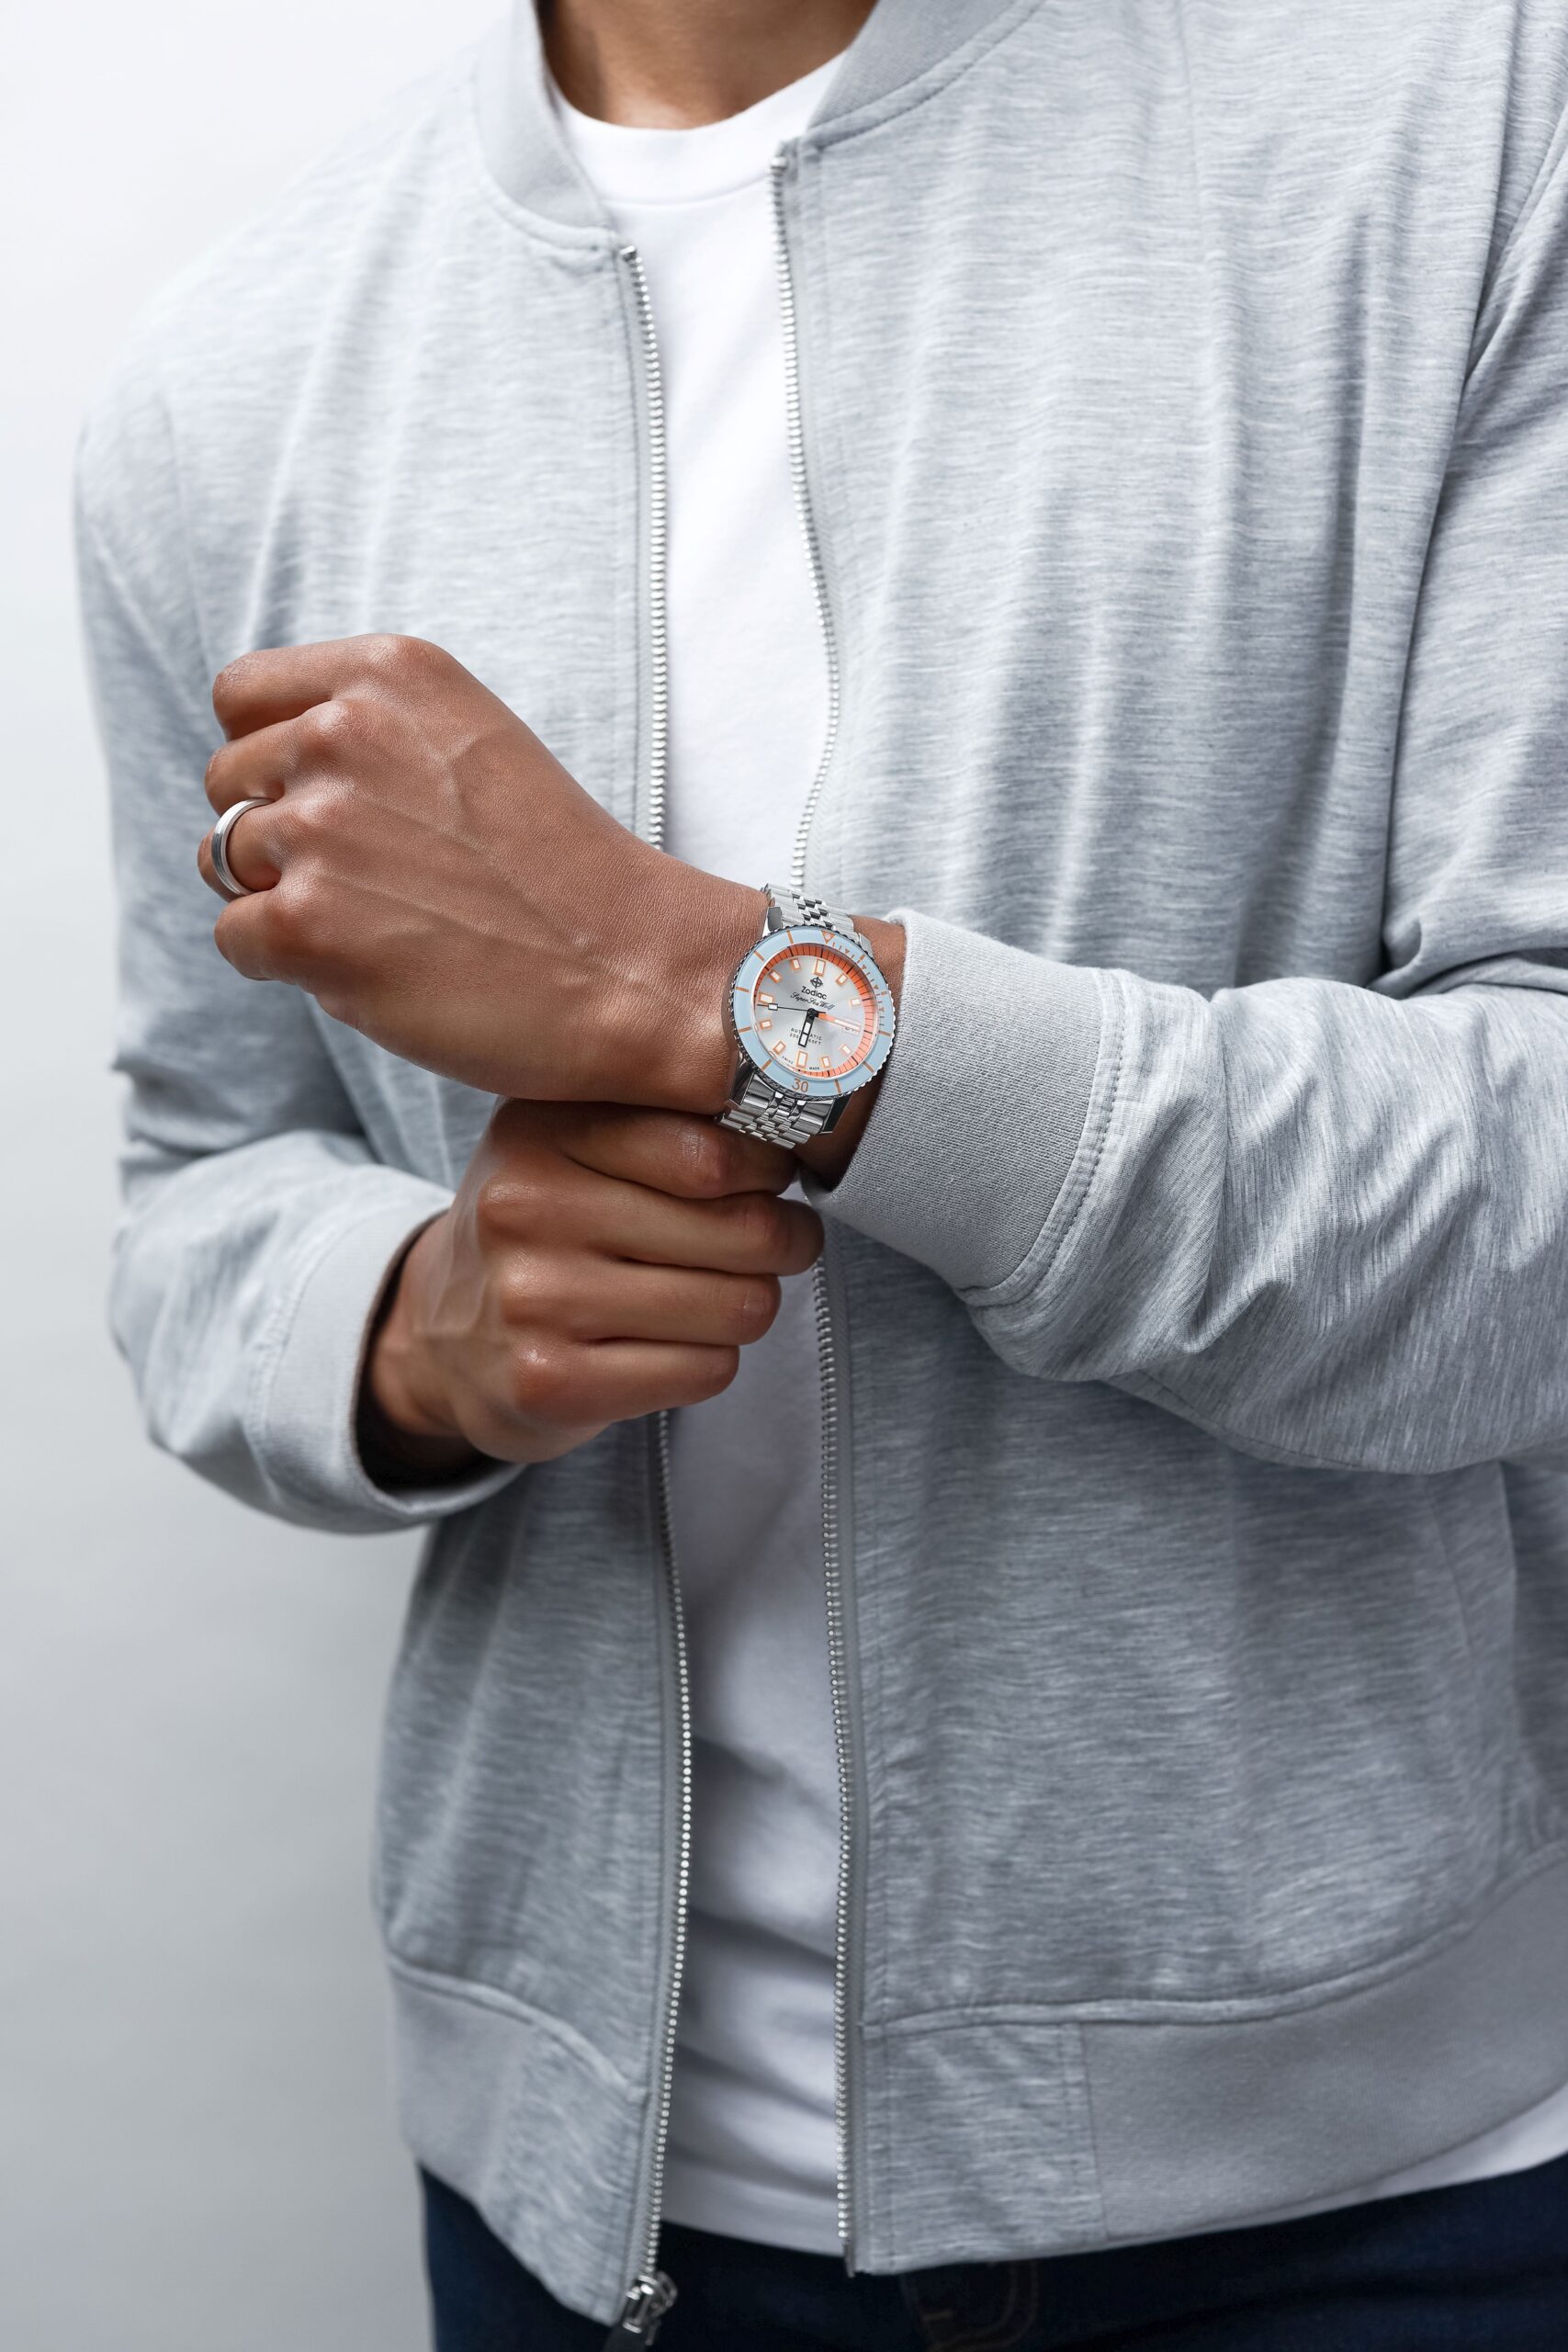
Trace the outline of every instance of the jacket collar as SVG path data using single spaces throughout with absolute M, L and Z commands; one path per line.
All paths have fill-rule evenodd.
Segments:
M 515 0 L 512 13 L 480 46 L 477 65 L 480 135 L 491 169 L 505 192 L 519 205 L 560 230 L 604 237 L 604 211 L 561 138 L 547 92 L 535 0 Z M 1000 22 L 1024 15 L 1038 0 L 880 0 L 850 50 L 813 118 L 812 132 L 842 129 L 940 69 Z

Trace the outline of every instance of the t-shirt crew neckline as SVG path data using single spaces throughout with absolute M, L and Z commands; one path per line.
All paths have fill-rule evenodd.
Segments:
M 838 70 L 841 58 L 836 57 L 741 112 L 712 123 L 671 129 L 624 125 L 604 121 L 579 111 L 549 80 L 550 94 L 572 150 L 603 199 L 609 204 L 676 206 L 725 198 L 765 176 L 779 144 L 797 135 L 810 119 Z

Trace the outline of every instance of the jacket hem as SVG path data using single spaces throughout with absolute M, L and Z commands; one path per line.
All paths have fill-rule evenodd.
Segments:
M 624 2298 L 626 2249 L 645 2098 L 573 2030 L 541 2012 L 427 1972 L 412 1973 L 392 1962 L 393 2056 L 399 2124 L 414 2161 L 473 2203 L 493 2233 L 558 2301 L 574 2312 L 609 2324 Z
M 1311 2005 L 1225 2020 L 1144 2022 L 1103 2017 L 1029 2022 L 1015 2009 L 914 2034 L 884 2028 L 870 2038 L 869 2067 L 879 2104 L 907 2143 L 912 2132 L 944 2152 L 942 2177 L 905 2177 L 895 2167 L 876 2188 L 862 2259 L 873 2270 L 1047 2256 L 1240 2226 L 1367 2188 L 1511 2120 L 1568 2082 L 1568 1993 L 1560 1959 L 1568 1939 L 1568 1861 L 1558 1861 L 1514 1885 L 1468 1930 L 1397 1973 Z
M 1510 1887 L 1473 1926 L 1401 1971 L 1307 2007 L 1190 2022 L 977 2010 L 909 2032 L 896 2022 L 863 2032 L 865 2174 L 856 2267 L 883 2274 L 950 2263 L 1027 2259 L 1242 2226 L 1355 2194 L 1509 2121 L 1568 2083 L 1568 1996 L 1560 1959 L 1568 1937 L 1568 1860 L 1557 1860 Z M 502 2242 L 568 2307 L 607 2323 L 618 2306 L 646 2094 L 571 2029 L 508 1997 L 393 1962 L 399 2120 L 416 2159 L 473 2202 Z M 909 2163 L 908 2150 L 941 2148 L 941 2165 Z

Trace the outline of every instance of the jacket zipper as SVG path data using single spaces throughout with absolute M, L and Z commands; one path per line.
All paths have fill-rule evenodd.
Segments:
M 853 2268 L 853 2212 L 851 2180 L 850 1920 L 854 1858 L 853 1780 L 842 1569 L 839 1542 L 838 1474 L 840 1409 L 826 1250 L 812 1272 L 822 1413 L 823 1544 L 828 1642 L 840 1821 L 836 1897 L 834 1995 L 835 2096 L 838 2139 L 838 2228 L 847 2267 Z M 660 2044 L 640 2262 L 605 2345 L 650 2344 L 675 2297 L 675 2285 L 658 2266 L 665 2167 L 685 1953 L 692 1820 L 692 1735 L 689 1668 L 671 1505 L 669 1415 L 655 1416 L 654 1470 L 674 1661 L 678 1712 L 679 1816 L 670 1973 Z M 667 605 L 668 469 L 661 377 L 655 323 L 645 268 L 635 245 L 619 249 L 631 281 L 642 356 L 649 468 L 648 596 L 650 695 L 647 839 L 661 847 L 665 824 L 668 758 L 668 647 Z M 773 160 L 771 181 L 776 273 L 784 335 L 787 428 L 793 488 L 807 549 L 828 671 L 829 706 L 823 742 L 795 840 L 791 882 L 802 888 L 810 830 L 838 740 L 842 684 L 837 636 L 806 465 L 797 315 L 783 198 L 789 152 L 782 148 Z
M 653 1416 L 653 1473 L 676 1691 L 678 1738 L 678 1822 L 670 1937 L 671 1960 L 654 2094 L 652 2134 L 647 2158 L 647 2219 L 641 2233 L 638 2265 L 605 2345 L 651 2344 L 675 2296 L 674 2284 L 658 2266 L 664 2180 L 681 1998 L 684 1973 L 692 1821 L 692 1734 L 690 1681 L 683 1606 L 673 1537 L 670 1471 L 670 1414 Z M 661 370 L 646 269 L 635 245 L 619 250 L 631 282 L 642 359 L 649 471 L 647 572 L 650 694 L 646 838 L 662 847 L 667 797 L 669 683 L 667 604 L 668 470 Z
M 831 1704 L 840 1804 L 840 1825 L 835 1925 L 834 2014 L 835 2098 L 838 2151 L 838 2230 L 846 2267 L 853 2271 L 855 2219 L 851 2163 L 852 2075 L 851 2037 L 851 1921 L 855 1859 L 854 1781 L 842 1563 L 840 1553 L 838 1489 L 840 1399 L 830 1299 L 827 1239 L 813 1272 L 814 1312 L 819 1363 L 822 1443 L 823 1556 Z M 791 881 L 802 889 L 811 827 L 838 741 L 841 699 L 841 673 L 837 633 L 806 461 L 798 320 L 784 199 L 791 151 L 781 147 L 773 159 L 771 177 L 775 257 L 784 338 L 787 423 L 792 481 L 814 589 L 828 672 L 829 705 L 822 749 L 797 828 Z

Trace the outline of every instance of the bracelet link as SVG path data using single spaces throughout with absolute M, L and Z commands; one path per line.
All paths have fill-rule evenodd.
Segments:
M 719 1123 L 744 1135 L 793 1147 L 810 1141 L 824 1132 L 840 1105 L 837 1102 L 800 1101 L 769 1083 L 743 1060 L 744 1084 L 719 1116 Z

